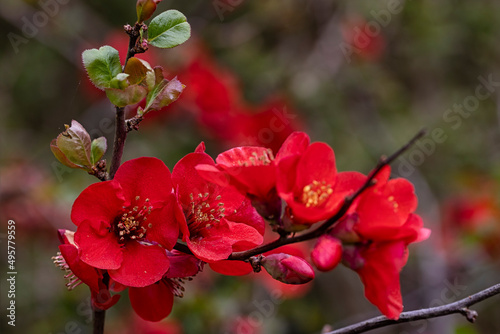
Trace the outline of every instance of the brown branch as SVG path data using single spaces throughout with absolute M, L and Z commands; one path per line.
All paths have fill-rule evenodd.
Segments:
M 267 244 L 245 251 L 235 252 L 230 255 L 228 259 L 233 260 L 248 260 L 250 257 L 267 252 L 287 244 L 295 243 L 313 239 L 322 235 L 327 229 L 340 220 L 349 209 L 356 198 L 360 196 L 365 190 L 373 185 L 375 178 L 382 168 L 391 163 L 398 157 L 407 150 L 418 140 L 426 134 L 426 130 L 424 129 L 416 134 L 413 138 L 397 151 L 388 157 L 382 157 L 374 169 L 370 173 L 364 184 L 353 194 L 347 197 L 337 213 L 331 218 L 326 221 L 316 229 L 300 235 L 288 238 L 289 237 L 281 237 Z
M 105 310 L 94 310 L 93 313 L 93 334 L 103 334 L 104 332 L 105 318 Z
M 143 53 L 147 51 L 147 45 L 142 45 L 140 38 L 140 32 L 141 28 L 145 33 L 147 30 L 147 26 L 143 23 L 138 23 L 136 22 L 134 26 L 126 25 L 124 27 L 125 32 L 129 35 L 130 39 L 129 38 L 129 43 L 128 50 L 125 62 L 123 67 L 124 69 L 129 59 L 139 53 Z
M 121 163 L 121 160 L 123 153 L 124 146 L 127 134 L 127 131 L 125 121 L 124 108 L 116 107 L 115 127 L 115 131 L 114 144 L 109 177 L 112 180 Z
M 409 322 L 418 320 L 434 318 L 458 313 L 463 315 L 471 323 L 475 322 L 478 315 L 476 311 L 468 309 L 469 307 L 493 296 L 500 294 L 500 284 L 497 284 L 461 300 L 448 304 L 436 307 L 406 312 L 402 312 L 398 320 L 391 320 L 383 316 L 376 317 L 353 325 L 329 332 L 323 334 L 351 334 L 367 332 L 373 329 L 384 327 L 396 324 Z

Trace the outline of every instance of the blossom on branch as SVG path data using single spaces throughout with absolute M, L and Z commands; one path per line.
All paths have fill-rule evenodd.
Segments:
M 195 167 L 200 164 L 215 166 L 214 160 L 200 149 L 196 152 L 188 154 L 177 163 L 173 169 L 172 176 L 178 203 L 176 215 L 182 235 L 182 239 L 196 257 L 210 264 L 227 259 L 232 252 L 247 250 L 262 244 L 265 224 L 263 219 L 252 206 L 250 200 L 231 187 L 223 187 L 217 184 L 207 181 L 199 175 Z
M 91 266 L 101 269 L 107 269 L 111 278 L 126 286 L 141 287 L 149 285 L 161 279 L 169 267 L 169 261 L 164 249 L 173 249 L 179 232 L 177 223 L 173 216 L 175 200 L 172 190 L 172 182 L 168 168 L 159 159 L 143 157 L 125 162 L 118 170 L 113 180 L 89 185 L 74 202 L 71 215 L 72 220 L 78 227 L 74 238 L 79 247 L 81 260 Z

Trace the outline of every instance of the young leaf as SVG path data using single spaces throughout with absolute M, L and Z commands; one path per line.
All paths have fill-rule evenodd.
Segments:
M 60 134 L 58 136 L 51 146 L 55 146 L 52 150 L 60 162 L 72 168 L 72 164 L 80 168 L 88 170 L 92 165 L 90 158 L 91 154 L 91 141 L 90 136 L 79 122 L 72 120 L 71 127 L 66 125 L 66 130 Z M 61 158 L 61 154 L 64 155 L 64 159 Z M 65 163 L 68 160 L 70 164 Z
M 98 88 L 102 90 L 111 87 L 111 80 L 117 76 L 118 74 L 122 72 L 122 68 L 119 57 L 118 51 L 110 46 L 105 45 L 98 49 L 93 49 L 85 50 L 82 54 L 83 63 L 89 77 L 93 84 Z
M 94 139 L 91 144 L 91 159 L 92 165 L 95 165 L 102 157 L 106 151 L 107 149 L 107 142 L 105 137 L 100 137 L 95 139 Z
M 170 81 L 165 79 L 155 86 L 153 90 L 148 94 L 146 101 L 145 112 L 152 110 L 158 110 L 170 104 L 176 100 L 181 94 L 185 87 L 176 77 Z
M 159 48 L 171 48 L 181 44 L 189 39 L 191 32 L 190 26 L 185 16 L 180 12 L 176 10 L 168 10 L 153 18 L 148 28 L 148 42 L 149 44 Z
M 77 165 L 68 160 L 62 151 L 58 148 L 56 143 L 56 139 L 53 139 L 50 144 L 50 148 L 52 152 L 57 159 L 59 161 L 64 165 L 71 168 L 79 168 L 81 167 Z
M 133 57 L 128 60 L 124 72 L 129 75 L 128 82 L 132 85 L 137 84 L 141 84 L 147 77 L 150 71 L 153 75 L 153 70 L 148 62 L 134 57 Z
M 142 100 L 147 94 L 147 90 L 143 86 L 137 85 L 132 85 L 124 89 L 108 88 L 105 90 L 108 98 L 113 104 L 119 107 L 124 107 L 128 105 L 132 105 Z
M 157 5 L 161 0 L 138 0 L 136 5 L 136 9 L 137 13 L 138 23 L 142 23 L 144 21 L 149 19 L 152 15 L 156 9 Z
M 111 79 L 109 88 L 125 89 L 126 88 L 129 86 L 129 82 L 128 80 L 129 74 L 124 73 L 120 73 L 115 76 L 115 77 Z

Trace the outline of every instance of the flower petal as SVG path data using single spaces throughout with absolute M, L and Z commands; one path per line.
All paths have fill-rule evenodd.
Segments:
M 80 257 L 82 261 L 94 267 L 102 269 L 116 269 L 120 267 L 123 258 L 121 249 L 115 234 L 108 229 L 109 225 L 101 222 L 91 222 L 87 220 L 80 224 L 75 234 L 75 241 L 80 251 Z
M 122 284 L 132 287 L 144 287 L 160 280 L 169 268 L 169 260 L 164 249 L 156 245 L 145 245 L 135 241 L 131 241 L 126 243 L 123 249 L 123 261 L 121 265 L 118 269 L 108 271 L 111 278 Z
M 76 199 L 73 205 L 71 213 L 71 218 L 74 224 L 78 226 L 85 220 L 98 221 L 103 221 L 112 222 L 119 214 L 122 210 L 125 200 L 121 187 L 116 181 L 112 180 L 93 184 L 83 190 L 81 194 Z M 91 206 L 92 210 L 88 210 Z
M 172 180 L 177 190 L 180 202 L 184 205 L 189 205 L 190 201 L 190 194 L 196 195 L 199 193 L 203 194 L 210 191 L 216 185 L 209 184 L 199 175 L 195 169 L 196 165 L 201 164 L 215 165 L 214 161 L 208 154 L 202 153 L 190 153 L 181 159 L 174 167 L 172 173 Z
M 224 275 L 235 276 L 240 276 L 250 274 L 253 270 L 252 266 L 248 263 L 242 261 L 226 260 L 221 260 L 221 261 L 210 263 L 209 265 L 212 270 L 216 272 Z
M 133 309 L 139 316 L 145 320 L 157 322 L 168 316 L 172 309 L 174 296 L 171 288 L 169 284 L 162 280 L 151 285 L 139 288 L 135 287 L 131 287 L 129 290 L 129 296 Z
M 408 253 L 404 242 L 392 242 L 388 243 L 374 243 L 367 249 L 362 252 L 362 256 L 365 260 L 365 264 L 357 271 L 362 281 L 365 288 L 365 296 L 371 303 L 378 307 L 383 314 L 390 319 L 398 319 L 403 309 L 402 299 L 400 289 L 399 274 L 403 266 L 406 264 Z
M 81 261 L 78 255 L 78 249 L 74 245 L 68 244 L 63 244 L 59 246 L 60 252 L 70 269 L 73 273 L 75 275 L 93 291 L 99 291 L 99 286 L 98 282 L 101 277 L 97 269 Z
M 295 190 L 300 192 L 300 196 L 302 193 L 302 189 L 314 181 L 324 182 L 333 186 L 336 180 L 337 172 L 335 161 L 335 157 L 333 149 L 325 143 L 319 142 L 315 142 L 308 147 L 301 157 L 297 167 L 297 172 Z
M 294 155 L 300 155 L 306 150 L 310 143 L 309 137 L 306 133 L 297 131 L 292 133 L 288 137 L 282 145 L 276 156 L 275 161 L 277 165 L 280 161 L 284 158 Z
M 150 227 L 147 228 L 147 239 L 158 243 L 167 249 L 171 250 L 174 246 L 179 236 L 179 227 L 177 219 L 175 219 L 175 213 L 174 211 L 177 205 L 175 194 L 170 193 L 165 199 L 165 204 L 161 207 L 157 209 L 153 209 L 147 218 L 148 218 L 147 223 Z
M 150 157 L 143 157 L 127 161 L 121 165 L 115 175 L 114 180 L 120 184 L 123 190 L 126 199 L 132 201 L 138 196 L 143 199 L 149 198 L 152 203 L 165 201 L 172 191 L 172 184 L 170 171 L 162 161 L 156 158 Z

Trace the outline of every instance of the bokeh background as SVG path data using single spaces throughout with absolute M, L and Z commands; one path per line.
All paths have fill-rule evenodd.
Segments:
M 171 167 L 203 140 L 212 156 L 233 145 L 254 144 L 276 148 L 292 130 L 304 130 L 316 141 L 325 141 L 335 149 L 339 170 L 355 170 L 367 173 L 381 155 L 392 153 L 425 126 L 429 134 L 393 164 L 393 176 L 405 176 L 414 183 L 419 200 L 418 212 L 432 231 L 431 239 L 410 247 L 410 259 L 401 276 L 405 310 L 436 306 L 460 299 L 498 282 L 500 275 L 500 68 L 500 3 L 496 1 L 424 0 L 420 1 L 224 0 L 162 1 L 157 11 L 174 8 L 184 12 L 192 26 L 193 36 L 189 42 L 173 50 L 151 50 L 141 57 L 162 66 L 171 77 L 177 75 L 188 87 L 179 101 L 165 110 L 152 114 L 141 126 L 140 132 L 129 134 L 124 159 L 155 155 Z M 83 285 L 68 293 L 62 272 L 51 263 L 58 246 L 57 228 L 74 228 L 69 218 L 71 204 L 83 188 L 97 180 L 83 172 L 62 167 L 52 155 L 48 145 L 74 118 L 84 125 L 93 137 L 105 136 L 111 146 L 113 133 L 113 110 L 103 94 L 88 83 L 80 58 L 82 50 L 108 44 L 125 53 L 127 38 L 121 27 L 135 21 L 135 0 L 3 0 L 0 9 L 0 149 L 1 289 L 1 333 L 90 333 L 89 292 Z M 319 273 L 313 283 L 301 288 L 284 288 L 265 279 L 265 273 L 241 278 L 224 277 L 205 270 L 197 279 L 187 284 L 184 298 L 175 300 L 173 313 L 162 323 L 151 325 L 134 317 L 126 295 L 107 314 L 106 333 L 320 333 L 326 324 L 335 329 L 380 314 L 363 296 L 363 287 L 356 274 L 341 266 L 329 273 Z M 500 300 L 498 296 L 473 307 L 481 314 L 474 326 L 458 315 L 381 329 L 372 333 L 500 333 Z M 17 320 L 15 329 L 6 325 L 6 228 L 8 219 L 16 221 Z M 311 244 L 300 247 L 307 258 Z

